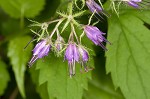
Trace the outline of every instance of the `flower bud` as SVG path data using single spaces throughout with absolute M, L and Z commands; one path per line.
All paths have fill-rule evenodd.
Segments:
M 57 52 L 61 51 L 63 49 L 64 43 L 65 42 L 63 38 L 60 36 L 58 36 L 55 42 L 55 47 Z

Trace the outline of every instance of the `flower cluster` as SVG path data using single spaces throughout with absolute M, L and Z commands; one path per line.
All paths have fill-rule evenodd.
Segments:
M 75 73 L 76 63 L 81 64 L 81 67 L 83 67 L 85 72 L 87 72 L 90 70 L 87 65 L 88 62 L 90 58 L 90 54 L 87 46 L 83 46 L 85 45 L 81 43 L 83 36 L 86 36 L 94 45 L 102 47 L 106 52 L 107 48 L 104 46 L 103 42 L 104 43 L 112 44 L 103 36 L 107 33 L 102 32 L 97 26 L 91 25 L 91 22 L 93 15 L 97 18 L 102 18 L 102 16 L 107 16 L 108 18 L 109 14 L 103 9 L 103 7 L 93 0 L 85 0 L 85 3 L 89 9 L 92 13 L 91 17 L 89 19 L 88 24 L 82 25 L 84 24 L 78 23 L 76 16 L 77 17 L 78 17 L 84 14 L 85 11 L 80 9 L 82 11 L 75 13 L 72 11 L 74 3 L 76 6 L 76 4 L 73 0 L 68 3 L 69 10 L 67 10 L 67 14 L 61 13 L 62 12 L 57 12 L 58 16 L 59 14 L 59 19 L 53 20 L 48 22 L 40 23 L 33 21 L 32 20 L 33 24 L 30 26 L 38 26 L 40 27 L 40 31 L 36 32 L 34 30 L 30 30 L 39 37 L 35 40 L 38 42 L 33 50 L 33 56 L 29 62 L 29 66 L 33 66 L 32 65 L 36 60 L 44 57 L 47 56 L 50 51 L 50 50 L 55 52 L 58 57 L 64 55 L 64 59 L 68 61 L 68 69 L 70 77 L 71 77 L 76 74 Z M 139 7 L 139 3 L 143 2 L 141 1 L 143 0 L 125 0 L 128 4 L 136 8 Z M 50 24 L 54 24 L 55 26 L 53 30 L 49 32 L 48 29 L 48 28 Z M 69 27 L 71 29 L 69 34 L 63 34 L 65 33 L 64 30 Z M 77 27 L 78 29 L 82 29 L 83 32 L 79 33 L 76 32 Z M 98 14 L 99 17 L 97 17 Z M 66 37 L 67 35 L 67 39 Z M 65 40 L 64 38 L 65 36 Z
M 96 45 L 100 46 L 105 50 L 107 50 L 105 46 L 104 47 L 103 42 L 109 42 L 103 35 L 107 34 L 101 31 L 95 26 L 90 25 L 90 22 L 88 25 L 82 25 L 75 20 L 75 16 L 76 17 L 80 16 L 85 12 L 83 11 L 73 14 L 72 9 L 70 10 L 69 10 L 67 15 L 60 12 L 57 13 L 63 18 L 47 22 L 41 23 L 40 23 L 33 21 L 35 23 L 31 25 L 34 26 L 40 26 L 41 28 L 40 30 L 41 34 L 38 33 L 32 30 L 31 31 L 38 36 L 37 40 L 38 42 L 33 50 L 33 56 L 29 62 L 29 66 L 33 66 L 32 65 L 37 59 L 42 58 L 45 56 L 47 56 L 51 49 L 55 49 L 51 51 L 53 51 L 58 55 L 56 56 L 61 56 L 64 51 L 64 59 L 68 61 L 68 69 L 70 77 L 71 77 L 76 74 L 75 73 L 76 63 L 82 64 L 81 65 L 81 67 L 83 67 L 85 72 L 87 72 L 90 70 L 87 66 L 87 64 L 89 60 L 89 53 L 87 49 L 81 42 L 81 40 L 84 35 L 84 34 Z M 89 9 L 92 13 L 97 15 L 101 17 L 101 14 L 106 15 L 104 12 L 103 8 L 99 5 L 93 0 L 86 0 L 86 4 Z M 65 41 L 63 37 L 63 32 L 69 25 L 70 23 L 71 29 L 70 34 L 69 34 L 67 43 L 65 43 Z M 79 26 L 82 27 L 83 33 L 80 34 L 80 36 L 79 38 L 76 32 L 76 27 L 78 28 Z M 55 23 L 57 23 L 56 24 L 53 30 L 49 33 L 48 30 L 49 25 Z M 69 5 L 70 8 L 74 4 L 72 0 L 68 5 Z M 55 33 L 57 37 L 55 41 L 52 40 L 52 38 L 54 38 Z M 64 24 L 62 29 L 60 26 L 62 24 Z M 65 24 L 63 23 L 66 19 L 66 23 Z M 89 20 L 89 22 L 91 21 L 91 17 Z M 61 30 L 61 32 L 58 31 Z

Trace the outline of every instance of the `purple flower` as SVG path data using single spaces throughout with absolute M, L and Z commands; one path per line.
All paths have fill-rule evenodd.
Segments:
M 125 2 L 129 3 L 127 4 L 135 8 L 139 8 L 141 6 L 142 8 L 142 4 L 145 5 L 147 4 L 145 3 L 150 3 L 150 2 L 146 1 L 138 0 L 129 0 Z M 144 3 L 141 3 L 142 2 Z M 141 5 L 140 6 L 140 4 L 141 4 Z
M 69 44 L 65 52 L 65 60 L 68 60 L 68 65 L 70 77 L 75 74 L 75 62 L 79 62 L 79 57 L 80 59 L 79 54 L 79 52 L 77 48 L 75 43 L 69 43 Z
M 78 47 L 78 48 L 80 55 L 81 61 L 86 62 L 89 60 L 89 56 L 87 51 L 81 46 Z
M 87 61 L 88 63 L 89 57 L 88 52 L 81 46 L 79 46 L 78 49 L 80 54 L 81 66 L 83 66 L 85 71 L 86 71 L 87 73 L 88 69 L 86 65 Z
M 136 7 L 134 8 L 138 8 L 140 6 L 136 3 L 141 2 L 141 0 L 130 0 L 126 2 L 131 6 Z
M 86 0 L 86 4 L 89 9 L 93 14 L 94 12 L 98 15 L 103 19 L 101 15 L 99 13 L 103 14 L 104 15 L 109 16 L 109 14 L 103 10 L 101 6 L 97 4 L 94 0 Z
M 96 13 L 98 13 L 102 11 L 104 9 L 100 8 L 102 7 L 100 6 L 93 0 L 86 0 L 86 4 L 87 6 L 90 10 L 92 12 L 96 11 Z
M 38 58 L 42 58 L 47 55 L 48 55 L 48 53 L 51 47 L 50 44 L 49 45 L 46 39 L 44 40 L 40 41 L 42 42 L 37 43 L 35 47 L 32 51 L 33 51 L 33 56 L 30 61 L 29 64 L 30 67 Z
M 106 40 L 104 36 L 102 36 L 106 34 L 102 32 L 96 27 L 94 26 L 85 25 L 87 26 L 84 26 L 84 31 L 87 36 L 95 45 L 99 45 L 100 46 L 105 50 L 108 50 L 106 48 L 102 43 L 102 42 L 106 42 L 111 43 L 107 40 Z

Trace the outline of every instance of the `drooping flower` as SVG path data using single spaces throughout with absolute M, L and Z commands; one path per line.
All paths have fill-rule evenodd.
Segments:
M 95 45 L 99 45 L 100 46 L 105 50 L 107 50 L 105 46 L 104 47 L 103 42 L 107 42 L 110 43 L 103 35 L 107 34 L 105 33 L 104 33 L 97 28 L 98 27 L 86 25 L 84 27 L 84 31 L 86 35 Z
M 80 59 L 79 52 L 75 43 L 69 43 L 69 44 L 65 52 L 65 60 L 68 60 L 68 66 L 70 77 L 74 75 L 75 75 L 75 62 L 79 62 L 79 57 Z
M 49 39 L 45 39 L 36 44 L 35 48 L 31 51 L 33 51 L 33 56 L 29 62 L 29 66 L 31 66 L 37 59 L 42 58 L 45 56 L 47 56 L 50 50 L 51 46 L 48 40 Z
M 89 58 L 88 52 L 81 46 L 78 47 L 78 48 L 81 58 L 81 59 L 83 62 L 87 62 Z
M 83 66 L 85 71 L 86 71 L 87 73 L 88 69 L 86 65 L 87 61 L 88 63 L 89 57 L 87 50 L 84 50 L 86 49 L 81 46 L 78 47 L 78 48 L 80 56 L 81 67 L 82 66 Z
M 135 8 L 140 8 L 140 7 L 143 7 L 149 3 L 150 4 L 150 2 L 149 1 L 146 1 L 146 0 L 144 1 L 144 0 L 125 0 L 125 2 L 127 2 L 129 6 L 129 5 Z M 143 5 L 144 5 L 144 6 Z
M 103 19 L 101 15 L 99 14 L 102 14 L 108 16 L 109 16 L 109 14 L 103 10 L 104 9 L 93 0 L 86 0 L 86 4 L 89 9 L 92 13 L 96 13 L 97 15 Z
M 142 0 L 127 0 L 127 2 L 129 5 L 134 7 L 137 8 L 139 7 L 138 3 L 142 2 Z

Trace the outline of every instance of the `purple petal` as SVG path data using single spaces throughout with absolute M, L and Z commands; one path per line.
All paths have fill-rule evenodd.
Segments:
M 91 0 L 86 0 L 86 4 L 90 11 L 93 12 L 94 12 L 95 8 L 94 5 L 93 5 Z
M 129 5 L 134 7 L 137 8 L 140 6 L 134 2 L 130 1 L 128 1 L 128 3 Z
M 31 67 L 34 62 L 38 59 L 38 56 L 33 56 L 29 62 L 29 67 Z
M 93 0 L 86 0 L 86 4 L 87 6 L 90 10 L 92 12 L 96 11 L 97 15 L 99 11 L 100 12 L 104 9 L 100 8 L 102 7 L 100 6 Z
M 33 50 L 33 55 L 38 55 L 39 52 L 40 54 L 41 49 L 46 45 L 46 41 L 44 40 L 36 44 L 35 48 Z
M 41 57 L 47 56 L 50 49 L 50 45 L 47 45 L 41 49 L 38 55 L 38 58 L 43 58 Z
M 96 45 L 102 46 L 101 47 L 105 50 L 107 50 L 103 44 L 101 43 L 104 42 L 109 42 L 109 43 L 111 42 L 107 41 L 103 35 L 105 35 L 105 33 L 101 32 L 98 28 L 94 26 L 90 26 L 86 25 L 84 28 L 84 31 L 89 39 Z
M 73 48 L 72 50 L 73 46 L 72 44 L 69 44 L 66 50 L 65 55 L 65 59 L 69 61 L 69 62 L 73 60 Z
M 101 6 L 97 4 L 94 0 L 92 0 L 93 5 L 95 8 L 97 12 L 101 12 L 103 10 Z
M 92 26 L 87 26 L 89 25 L 85 26 L 84 30 L 88 38 L 92 40 L 95 36 L 97 34 L 93 28 Z
M 78 62 L 79 60 L 79 52 L 75 44 L 73 46 L 74 60 Z
M 129 0 L 132 2 L 142 2 L 142 0 Z
M 78 50 L 76 46 L 76 44 L 74 44 L 70 43 L 67 48 L 65 54 L 65 59 L 69 61 L 67 62 L 72 62 L 70 63 L 77 61 L 78 63 L 79 59 L 79 54 Z
M 84 62 L 87 62 L 89 58 L 88 53 L 83 47 L 79 45 L 78 49 L 80 54 L 80 57 L 83 59 L 80 59 Z
M 97 27 L 91 26 L 85 26 L 84 30 L 88 38 L 91 40 L 97 45 L 100 43 L 98 42 L 103 42 L 103 36 L 102 35 L 106 33 L 101 32 Z
M 49 43 L 48 45 L 46 39 L 42 41 L 37 44 L 36 45 L 34 49 L 33 50 L 33 56 L 30 61 L 29 63 L 30 67 L 38 58 L 41 58 L 47 55 L 48 55 L 48 53 L 50 50 L 51 45 Z

